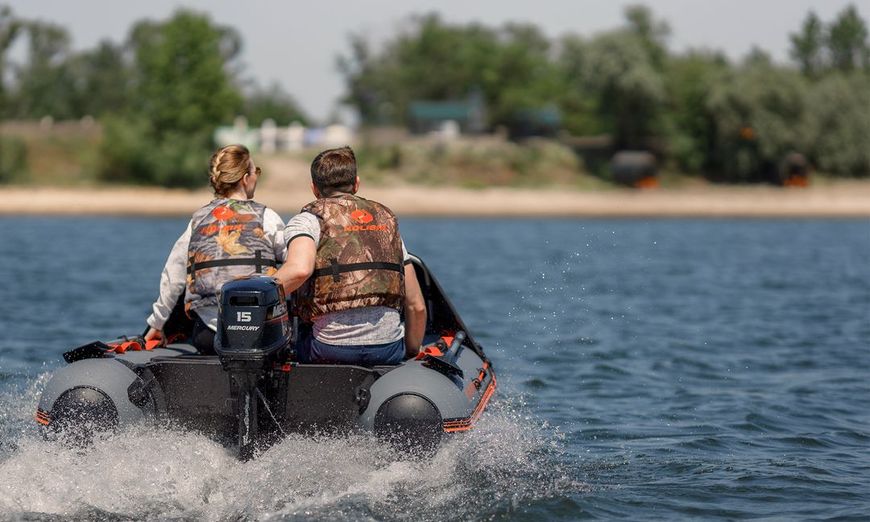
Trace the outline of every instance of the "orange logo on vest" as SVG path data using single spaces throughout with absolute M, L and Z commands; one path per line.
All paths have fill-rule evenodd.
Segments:
M 373 217 L 368 211 L 360 209 L 356 209 L 351 213 L 351 217 L 356 221 L 361 224 L 365 224 L 370 223 L 373 219 Z
M 381 225 L 367 224 L 373 221 L 373 215 L 366 210 L 358 209 L 353 211 L 350 215 L 359 225 L 349 225 L 344 227 L 345 232 L 376 231 L 387 231 L 387 225 Z
M 350 215 L 359 225 L 349 225 L 344 227 L 345 232 L 377 231 L 387 231 L 388 229 L 386 225 L 378 225 L 370 224 L 374 219 L 371 213 L 362 209 L 358 209 L 353 211 Z

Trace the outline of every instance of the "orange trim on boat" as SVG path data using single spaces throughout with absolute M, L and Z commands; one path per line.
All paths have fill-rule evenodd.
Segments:
M 129 351 L 149 351 L 161 346 L 161 339 L 153 339 L 146 341 L 139 339 L 133 339 L 116 343 L 108 343 L 111 348 L 110 351 L 117 354 L 123 354 Z M 177 335 L 167 340 L 167 344 L 173 342 L 183 336 Z
M 444 355 L 442 351 L 435 345 L 430 345 L 432 346 L 427 346 L 422 350 L 415 356 L 415 360 L 420 360 L 424 358 L 428 355 L 435 357 L 440 357 Z
M 51 418 L 49 414 L 39 409 L 37 409 L 35 416 L 35 421 L 43 425 L 47 425 L 51 423 Z
M 482 414 L 495 390 L 497 385 L 495 374 L 493 373 L 489 384 L 483 394 L 480 401 L 473 412 L 471 416 L 465 419 L 454 419 L 443 422 L 443 428 L 445 432 L 456 432 L 469 430 Z

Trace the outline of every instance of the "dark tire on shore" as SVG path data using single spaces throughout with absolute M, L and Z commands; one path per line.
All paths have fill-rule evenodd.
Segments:
M 612 158 L 610 164 L 611 173 L 615 182 L 622 185 L 638 187 L 648 184 L 648 180 L 655 180 L 657 175 L 657 164 L 655 156 L 652 153 L 644 151 L 619 151 Z M 646 179 L 647 183 L 643 183 Z

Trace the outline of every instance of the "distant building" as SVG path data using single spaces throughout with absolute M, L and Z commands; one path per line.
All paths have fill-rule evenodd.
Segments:
M 556 137 L 561 129 L 562 118 L 559 109 L 553 106 L 549 106 L 535 109 L 523 109 L 515 111 L 511 116 L 508 125 L 508 134 L 511 139 L 520 139 L 532 137 Z
M 268 153 L 299 150 L 305 147 L 315 147 L 319 148 L 349 145 L 353 143 L 355 136 L 354 130 L 345 125 L 335 124 L 322 128 L 307 128 L 298 122 L 294 122 L 287 126 L 278 127 L 272 119 L 265 120 L 259 128 L 249 127 L 245 118 L 239 116 L 232 126 L 220 127 L 216 129 L 213 138 L 216 145 L 221 146 L 232 144 L 243 144 L 253 151 Z
M 478 91 L 473 91 L 466 100 L 452 100 L 442 101 L 420 100 L 411 102 L 408 111 L 409 130 L 414 134 L 441 133 L 446 129 L 452 129 L 458 126 L 460 132 L 464 134 L 475 134 L 482 133 L 486 128 L 486 112 L 482 94 Z
M 221 147 L 231 144 L 240 144 L 245 146 L 252 150 L 259 150 L 260 140 L 259 131 L 248 127 L 247 118 L 240 116 L 235 118 L 233 126 L 228 126 L 218 127 L 214 133 L 213 139 L 217 146 Z

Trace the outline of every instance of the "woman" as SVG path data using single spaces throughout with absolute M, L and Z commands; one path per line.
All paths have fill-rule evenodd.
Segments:
M 160 280 L 160 294 L 147 321 L 150 327 L 145 336 L 146 340 L 162 338 L 162 329 L 179 297 L 184 293 L 185 310 L 194 323 L 191 342 L 201 354 L 212 354 L 217 322 L 218 293 L 224 283 L 238 278 L 258 274 L 273 275 L 286 256 L 286 246 L 283 239 L 283 222 L 277 213 L 252 199 L 260 174 L 260 168 L 256 166 L 247 148 L 241 145 L 230 145 L 220 149 L 212 156 L 210 164 L 210 183 L 214 189 L 215 199 L 195 212 L 186 230 L 176 242 L 167 260 Z

